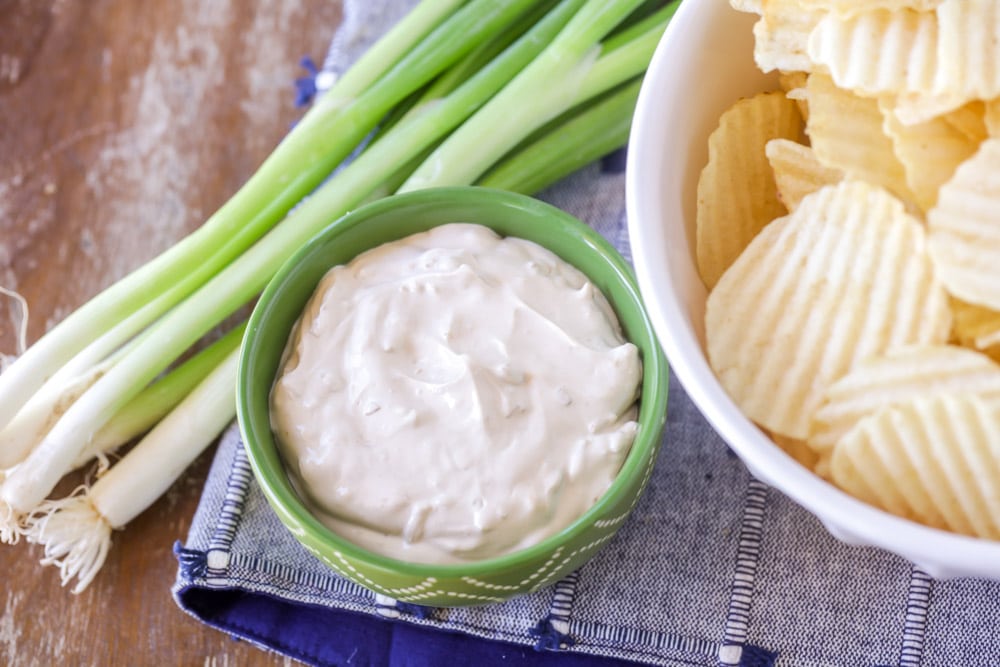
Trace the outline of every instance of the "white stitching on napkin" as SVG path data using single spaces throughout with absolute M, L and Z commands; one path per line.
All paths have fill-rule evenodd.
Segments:
M 206 583 L 210 584 L 225 585 L 226 581 L 224 578 L 230 565 L 230 550 L 240 522 L 248 489 L 253 476 L 249 461 L 243 448 L 239 446 L 235 453 L 221 510 L 207 550 L 207 572 Z
M 747 490 L 737 553 L 737 558 L 731 590 L 731 595 L 724 633 L 724 645 L 719 648 L 718 657 L 721 665 L 739 665 L 742 658 L 742 646 L 747 639 L 750 609 L 760 552 L 766 501 L 768 486 L 751 477 Z
M 924 638 L 927 622 L 928 610 L 933 580 L 929 575 L 913 566 L 909 587 L 907 593 L 907 604 L 904 624 L 902 646 L 899 663 L 900 667 L 919 667 L 922 661 L 924 646 Z

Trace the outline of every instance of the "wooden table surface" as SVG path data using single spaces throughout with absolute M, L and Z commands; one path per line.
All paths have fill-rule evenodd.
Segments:
M 303 73 L 298 64 L 304 54 L 320 62 L 342 12 L 338 0 L 173 0 L 169 2 L 131 2 L 127 0 L 0 0 L 0 286 L 18 291 L 29 301 L 28 338 L 30 342 L 98 291 L 191 231 L 244 181 L 296 119 L 292 81 Z M 60 586 L 57 570 L 40 566 L 38 545 L 0 546 L 0 665 L 275 665 L 286 661 L 203 626 L 177 608 L 169 593 L 177 568 L 171 546 L 186 536 L 211 459 L 207 452 L 159 502 L 114 537 L 113 550 L 91 588 L 76 597 Z M 0 353 L 14 353 L 20 309 L 0 296 Z

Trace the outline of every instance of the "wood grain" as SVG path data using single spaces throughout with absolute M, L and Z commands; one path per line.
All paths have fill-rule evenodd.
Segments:
M 299 57 L 309 54 L 319 61 L 340 18 L 340 2 L 325 0 L 178 0 L 163 3 L 120 0 L 0 0 L 0 286 L 19 291 L 29 301 L 28 340 L 33 340 L 92 295 L 191 231 L 244 181 L 300 114 L 292 107 L 294 78 L 301 75 Z M 210 461 L 208 452 L 158 503 L 116 536 L 112 554 L 92 587 L 77 597 L 60 587 L 56 570 L 38 566 L 38 546 L 0 547 L 0 665 L 272 665 L 287 662 L 201 625 L 180 611 L 169 595 L 177 568 L 170 546 L 186 535 Z M 14 353 L 21 313 L 15 302 L 0 296 L 0 352 Z

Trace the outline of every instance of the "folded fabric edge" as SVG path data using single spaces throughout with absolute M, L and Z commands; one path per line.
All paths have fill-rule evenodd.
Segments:
M 476 654 L 479 665 L 510 664 L 514 659 L 520 667 L 542 667 L 547 665 L 573 667 L 641 666 L 651 664 L 706 666 L 715 662 L 698 661 L 664 662 L 662 656 L 651 655 L 640 661 L 621 658 L 619 647 L 590 647 L 590 652 L 540 650 L 530 644 L 530 638 L 498 638 L 495 631 L 465 629 L 460 631 L 419 624 L 419 618 L 401 620 L 298 602 L 256 591 L 251 592 L 238 588 L 214 588 L 178 583 L 171 591 L 178 606 L 201 623 L 227 633 L 235 639 L 248 641 L 259 648 L 319 667 L 336 666 L 357 661 L 361 664 L 393 664 L 393 646 L 407 645 L 406 665 L 437 665 L 441 655 Z M 412 646 L 423 647 L 424 655 L 412 655 Z M 381 654 L 370 654 L 371 646 L 382 647 Z M 365 637 L 363 645 L 358 637 Z

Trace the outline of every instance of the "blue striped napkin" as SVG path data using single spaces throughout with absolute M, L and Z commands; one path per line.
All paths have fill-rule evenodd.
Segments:
M 674 379 L 671 386 L 665 442 L 648 489 L 619 535 L 588 565 L 545 590 L 501 604 L 470 608 L 435 609 L 405 604 L 372 593 L 338 577 L 299 546 L 274 515 L 254 481 L 235 426 L 222 439 L 186 544 L 176 546 L 180 569 L 172 592 L 181 608 L 213 627 L 312 665 L 408 665 L 491 664 L 599 666 L 617 664 L 821 667 L 828 665 L 980 667 L 1000 664 L 1000 584 L 981 580 L 935 581 L 902 559 L 873 548 L 848 546 L 833 539 L 814 517 L 752 477 L 709 426 Z M 624 211 L 624 180 L 620 161 L 608 160 L 571 177 L 541 196 L 591 224 L 629 257 Z M 303 96 L 347 65 L 413 2 L 345 0 L 345 19 L 322 70 L 300 83 Z

